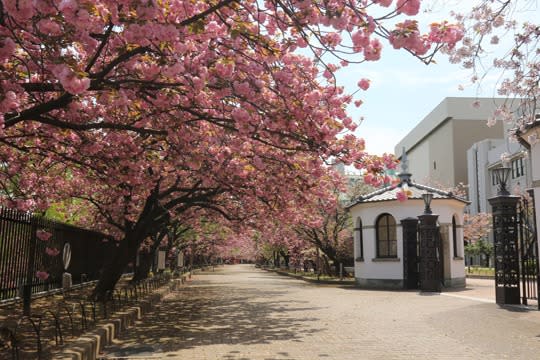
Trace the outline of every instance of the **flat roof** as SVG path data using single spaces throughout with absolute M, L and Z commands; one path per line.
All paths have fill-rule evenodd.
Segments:
M 504 104 L 507 99 L 501 98 L 486 98 L 464 97 L 446 97 L 397 144 L 394 149 L 394 154 L 401 154 L 403 146 L 408 151 L 412 150 L 430 134 L 447 121 L 452 120 L 481 120 L 486 121 L 488 117 L 492 115 L 494 110 L 499 106 Z M 476 100 L 480 103 L 480 107 L 474 107 L 473 104 Z

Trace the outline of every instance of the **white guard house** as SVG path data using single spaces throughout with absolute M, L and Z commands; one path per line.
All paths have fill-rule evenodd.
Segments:
M 399 175 L 401 182 L 355 199 L 348 206 L 354 225 L 354 236 L 355 278 L 358 286 L 366 288 L 407 289 L 419 289 L 422 270 L 436 273 L 442 288 L 459 288 L 465 286 L 464 243 L 463 238 L 463 219 L 464 209 L 468 202 L 448 192 L 412 182 L 411 174 L 407 172 L 407 162 L 405 153 L 402 158 L 402 170 Z M 438 215 L 438 220 L 433 232 L 441 235 L 433 252 L 437 263 L 421 264 L 419 255 L 422 251 L 417 217 L 430 209 L 425 203 L 423 195 L 427 193 L 433 194 L 430 205 L 433 215 Z M 404 190 L 409 192 L 408 200 L 401 202 L 397 198 L 397 193 Z

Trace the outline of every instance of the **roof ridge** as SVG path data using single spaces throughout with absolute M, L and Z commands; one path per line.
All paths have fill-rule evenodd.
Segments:
M 359 196 L 351 201 L 345 208 L 349 209 L 357 204 L 365 202 L 370 202 L 370 198 L 372 202 L 384 201 L 392 201 L 397 199 L 392 194 L 392 198 L 381 196 L 380 199 L 372 199 L 375 197 L 385 194 L 385 193 L 394 191 L 398 188 L 401 188 L 403 184 L 399 182 L 399 184 L 390 185 L 367 194 Z M 450 191 L 446 191 L 433 187 L 413 182 L 407 182 L 408 188 L 416 188 L 415 194 L 410 197 L 410 199 L 421 199 L 419 192 L 423 190 L 428 191 L 437 195 L 441 198 L 452 199 L 462 202 L 468 203 L 470 202 L 454 194 Z

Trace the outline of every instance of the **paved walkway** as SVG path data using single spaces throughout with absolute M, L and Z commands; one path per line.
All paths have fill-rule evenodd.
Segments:
M 120 337 L 116 344 L 106 350 L 105 357 L 180 359 L 264 360 L 277 359 L 313 360 L 320 359 L 540 359 L 540 312 L 513 308 L 509 310 L 500 308 L 489 299 L 489 289 L 471 289 L 442 295 L 411 292 L 370 291 L 316 285 L 256 269 L 250 265 L 231 265 L 197 275 L 191 285 L 174 292 L 139 324 Z

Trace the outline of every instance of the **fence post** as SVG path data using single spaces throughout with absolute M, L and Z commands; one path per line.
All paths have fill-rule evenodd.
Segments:
M 36 254 L 37 228 L 34 216 L 30 217 L 31 229 L 31 234 L 28 260 L 27 264 L 26 279 L 25 283 L 23 287 L 23 314 L 29 316 L 31 312 L 32 283 L 34 275 L 35 257 Z

